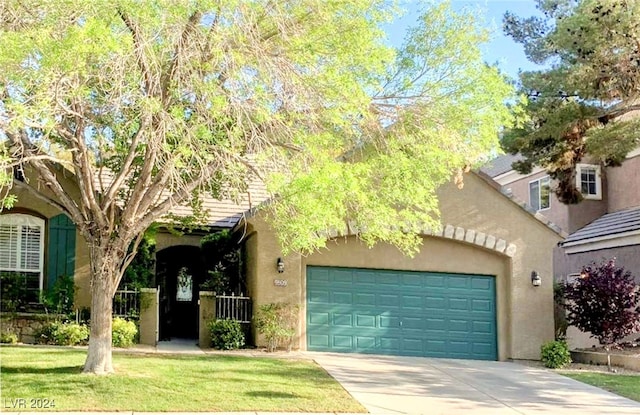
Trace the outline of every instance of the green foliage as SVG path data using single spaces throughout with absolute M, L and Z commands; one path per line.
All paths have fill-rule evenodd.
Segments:
M 14 312 L 24 307 L 28 301 L 28 294 L 26 281 L 23 275 L 16 273 L 0 273 L 0 303 L 2 311 Z
M 584 332 L 588 332 L 608 349 L 610 345 L 615 344 L 628 335 L 640 330 L 640 288 L 631 273 L 616 265 L 615 258 L 603 261 L 599 264 L 593 263 L 583 268 L 581 272 L 581 277 L 570 283 L 564 284 L 563 291 L 568 323 Z
M 278 347 L 284 344 L 290 350 L 293 337 L 295 336 L 299 315 L 298 316 L 299 308 L 297 304 L 281 303 L 270 303 L 261 306 L 255 316 L 255 324 L 258 332 L 264 336 L 267 342 L 267 352 L 273 352 Z
M 211 343 L 214 348 L 225 350 L 232 350 L 242 348 L 245 344 L 245 335 L 241 325 L 238 321 L 226 319 L 214 320 L 210 322 L 208 326 L 211 334 Z
M 386 0 L 302 1 L 193 1 L 157 0 L 153 2 L 100 0 L 48 1 L 5 0 L 2 11 L 12 11 L 0 21 L 0 131 L 14 153 L 0 159 L 0 172 L 11 163 L 23 163 L 63 206 L 89 244 L 109 267 L 100 275 L 91 275 L 92 284 L 118 284 L 129 255 L 125 255 L 134 238 L 179 205 L 200 224 L 209 223 L 202 195 L 257 206 L 252 186 L 263 177 L 271 196 L 278 195 L 265 209 L 285 251 L 311 252 L 326 245 L 328 234 L 349 224 L 369 246 L 378 241 L 391 243 L 407 254 L 415 253 L 422 239 L 415 234 L 426 227 L 439 228 L 438 187 L 454 178 L 460 184 L 464 167 L 476 165 L 498 145 L 497 132 L 512 120 L 506 104 L 514 91 L 497 69 L 484 63 L 479 46 L 487 37 L 471 13 L 456 15 L 448 5 L 426 5 L 419 22 L 399 51 L 387 46 L 381 26 L 392 18 L 393 6 Z M 71 170 L 83 198 L 67 193 L 69 175 L 59 174 L 60 164 Z
M 0 331 L 0 343 L 5 344 L 16 344 L 18 341 L 18 335 L 15 333 L 11 331 L 6 331 L 2 330 L 4 331 Z
M 68 315 L 73 312 L 74 298 L 76 288 L 74 284 L 74 276 L 60 276 L 56 280 L 52 289 L 47 291 L 43 299 L 43 302 L 49 311 L 58 314 L 64 314 Z
M 220 294 L 224 293 L 239 292 L 244 291 L 239 273 L 240 260 L 239 247 L 238 241 L 234 238 L 232 233 L 228 230 L 224 230 L 204 236 L 201 241 L 201 249 L 205 264 L 207 275 L 207 279 L 199 286 L 203 290 L 212 291 Z
M 566 341 L 562 340 L 557 340 L 555 341 L 547 342 L 541 346 L 542 361 L 546 367 L 555 369 L 564 367 L 571 363 L 571 355 Z
M 640 2 L 616 0 L 558 0 L 538 2 L 538 8 L 544 13 L 544 17 L 521 18 L 507 12 L 504 19 L 505 32 L 523 45 L 530 60 L 536 63 L 548 63 L 544 69 L 522 73 L 520 77 L 520 93 L 528 97 L 520 125 L 504 133 L 503 146 L 507 152 L 524 154 L 525 161 L 514 164 L 514 168 L 522 173 L 529 173 L 534 165 L 545 167 L 552 178 L 558 180 L 556 194 L 564 203 L 576 203 L 584 199 L 575 185 L 576 164 L 588 156 L 592 161 L 608 166 L 619 166 L 627 153 L 640 145 L 640 118 L 631 114 L 638 109 L 637 92 L 640 87 L 640 51 L 637 40 L 640 36 Z
M 122 279 L 120 283 L 120 287 L 124 287 L 136 289 L 153 287 L 155 276 L 155 261 L 156 257 L 155 240 L 155 228 L 152 227 L 146 231 L 138 247 L 134 258 L 125 271 Z
M 138 329 L 135 322 L 117 317 L 113 319 L 112 328 L 112 345 L 115 347 L 124 347 L 122 348 L 130 347 L 135 344 L 136 338 L 138 334 Z
M 40 344 L 59 345 L 64 345 L 69 346 L 85 344 L 88 340 L 89 336 L 89 329 L 86 325 L 73 322 L 66 322 L 55 321 L 45 324 L 36 334 L 36 339 Z

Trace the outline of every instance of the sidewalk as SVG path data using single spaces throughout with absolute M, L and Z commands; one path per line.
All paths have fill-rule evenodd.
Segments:
M 211 355 L 224 355 L 267 358 L 294 359 L 313 360 L 313 356 L 311 356 L 305 352 L 297 351 L 277 351 L 267 353 L 265 349 L 242 349 L 225 351 L 213 349 L 202 349 L 197 344 L 197 340 L 193 339 L 174 339 L 170 341 L 160 341 L 157 346 L 137 345 L 131 348 L 121 349 L 113 348 L 114 352 L 119 353 L 141 353 L 178 354 Z

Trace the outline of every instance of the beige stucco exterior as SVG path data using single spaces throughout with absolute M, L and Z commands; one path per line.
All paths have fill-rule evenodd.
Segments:
M 435 234 L 425 230 L 421 252 L 413 258 L 405 257 L 394 247 L 381 243 L 369 249 L 353 235 L 340 236 L 329 241 L 326 248 L 307 257 L 294 254 L 284 257 L 285 271 L 279 274 L 276 269 L 277 258 L 282 257 L 280 247 L 272 229 L 258 216 L 249 219 L 246 242 L 247 260 L 247 282 L 256 310 L 260 305 L 272 302 L 288 302 L 301 305 L 298 335 L 294 342 L 300 349 L 306 349 L 306 267 L 310 265 L 357 267 L 493 275 L 496 279 L 498 342 L 498 359 L 539 359 L 541 344 L 554 338 L 552 278 L 552 248 L 562 239 L 559 235 L 503 195 L 475 174 L 468 174 L 465 179 L 465 186 L 461 191 L 452 185 L 444 186 L 439 193 L 443 230 Z M 543 281 L 540 287 L 532 287 L 530 276 L 533 269 L 542 276 Z M 287 286 L 276 286 L 273 280 L 286 280 Z

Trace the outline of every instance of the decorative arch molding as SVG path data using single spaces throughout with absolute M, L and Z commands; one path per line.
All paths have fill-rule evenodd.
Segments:
M 420 233 L 423 236 L 432 236 L 455 240 L 472 244 L 491 250 L 510 257 L 516 256 L 517 246 L 493 235 L 478 231 L 455 226 L 448 224 L 439 230 L 435 231 L 428 228 L 422 229 Z M 356 236 L 358 232 L 357 227 L 350 224 L 347 228 L 346 232 L 334 232 L 329 234 L 329 237 L 334 238 L 338 236 Z
M 471 229 L 467 229 L 460 227 L 456 227 L 452 225 L 447 225 L 438 232 L 424 233 L 427 235 L 436 236 L 465 242 L 471 244 L 477 245 L 487 249 L 492 250 L 510 257 L 514 256 L 517 250 L 517 246 L 493 235 Z

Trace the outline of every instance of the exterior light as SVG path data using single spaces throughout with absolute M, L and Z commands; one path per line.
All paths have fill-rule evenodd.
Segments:
M 277 259 L 276 266 L 278 273 L 283 273 L 285 268 L 285 266 L 283 261 L 280 257 L 278 258 Z
M 531 272 L 531 282 L 534 287 L 537 287 L 541 285 L 541 278 L 538 273 L 535 270 Z

